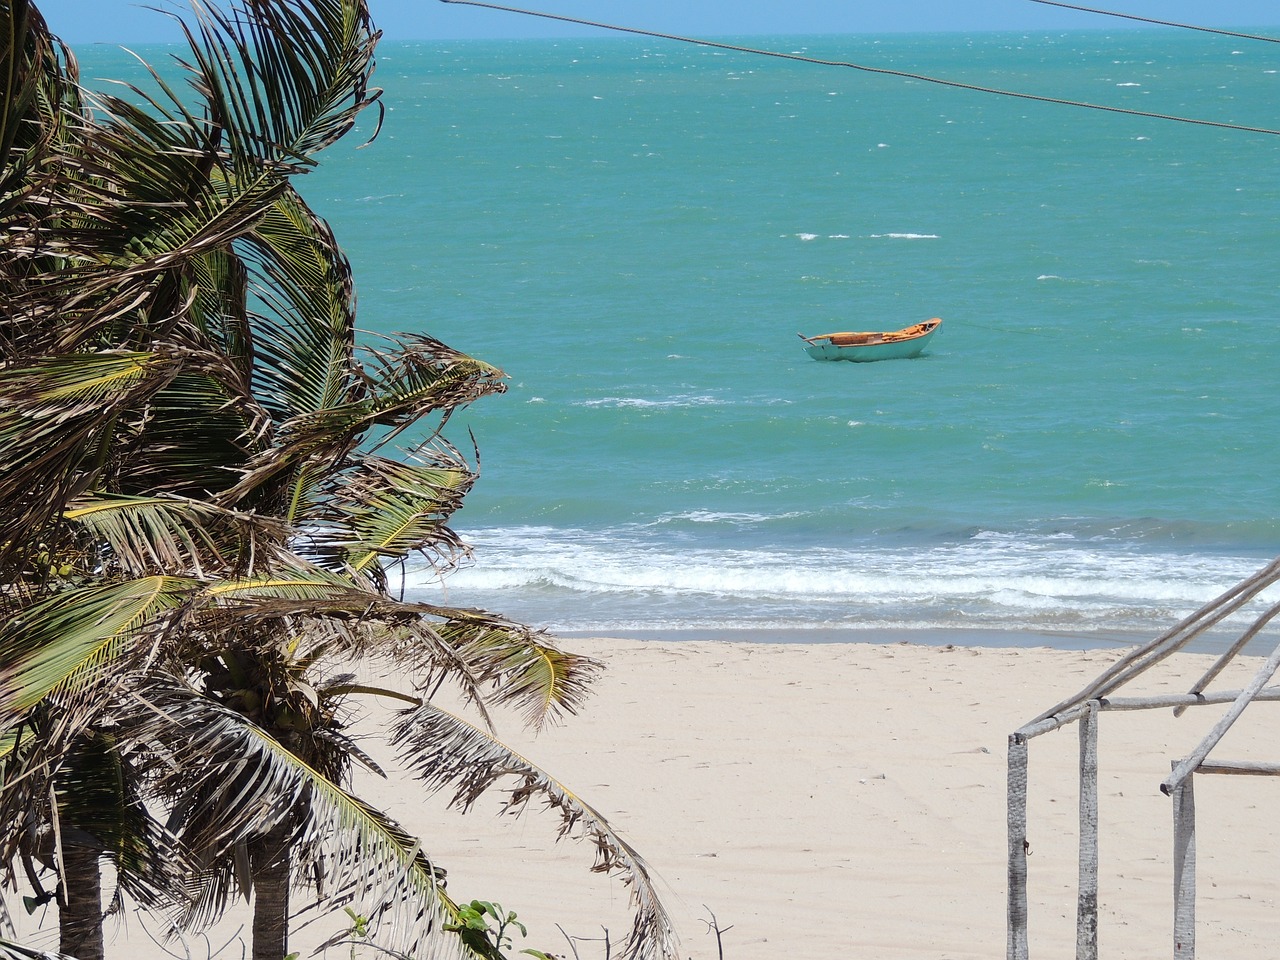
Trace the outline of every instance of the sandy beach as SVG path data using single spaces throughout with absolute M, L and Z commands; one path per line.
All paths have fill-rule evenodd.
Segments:
M 499 719 L 501 736 L 600 810 L 646 856 L 680 934 L 682 956 L 703 960 L 718 956 L 707 922 L 714 912 L 729 960 L 793 957 L 997 958 L 1005 952 L 1007 734 L 1098 675 L 1120 652 L 911 644 L 667 642 L 598 639 L 566 641 L 565 646 L 600 658 L 608 667 L 581 715 L 534 738 L 512 716 Z M 629 926 L 626 890 L 619 881 L 591 874 L 589 846 L 555 840 L 556 820 L 533 810 L 519 818 L 497 816 L 501 797 L 483 800 L 465 817 L 443 810 L 443 798 L 424 799 L 411 781 L 393 774 L 387 781 L 362 780 L 361 789 L 420 836 L 430 857 L 447 868 L 453 896 L 501 901 L 530 926 L 525 945 L 572 957 L 560 928 L 576 936 L 622 938 Z M 1157 787 L 1174 759 L 1189 750 L 1224 709 L 1206 706 L 1175 720 L 1168 710 L 1104 715 L 1100 727 L 1101 947 L 1107 957 L 1151 957 L 1172 953 L 1171 805 Z M 1201 777 L 1196 788 L 1200 814 L 1198 946 L 1204 957 L 1271 958 L 1280 934 L 1279 829 L 1272 814 L 1280 782 L 1254 777 Z M 1029 802 L 1031 947 L 1033 957 L 1074 956 L 1077 735 L 1074 727 L 1032 741 Z M 1230 759 L 1262 758 L 1278 740 L 1276 706 L 1259 703 L 1222 745 Z M 1187 686 L 1208 660 L 1202 655 L 1179 655 L 1145 686 L 1151 692 Z M 113 958 L 161 956 L 132 923 L 108 949 Z M 293 946 L 304 951 L 343 925 L 334 917 L 301 931 Z M 605 956 L 602 943 L 579 942 L 582 960 Z M 196 941 L 191 956 L 206 956 L 205 944 Z M 236 943 L 223 956 L 241 956 Z

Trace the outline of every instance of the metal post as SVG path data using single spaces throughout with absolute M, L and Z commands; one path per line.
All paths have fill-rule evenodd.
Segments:
M 1196 823 L 1193 787 L 1194 775 L 1192 771 L 1172 791 L 1174 823 L 1174 960 L 1194 960 L 1195 952 L 1196 845 L 1195 840 Z
M 1076 960 L 1098 960 L 1098 780 L 1097 737 L 1098 701 L 1093 700 L 1088 703 L 1089 710 L 1080 718 L 1079 823 L 1079 865 Z
M 1007 960 L 1029 960 L 1027 895 L 1027 822 L 1028 746 L 1026 738 L 1016 733 L 1009 736 L 1008 745 L 1008 892 Z

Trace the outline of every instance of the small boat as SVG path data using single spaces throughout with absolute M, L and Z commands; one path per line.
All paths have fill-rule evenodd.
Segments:
M 888 332 L 838 332 L 809 337 L 798 334 L 807 344 L 805 350 L 813 358 L 819 360 L 847 360 L 860 362 L 915 357 L 919 355 L 942 322 L 940 318 L 933 318 L 896 331 Z

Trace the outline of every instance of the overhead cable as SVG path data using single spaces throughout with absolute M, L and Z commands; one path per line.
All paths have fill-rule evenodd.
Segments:
M 1164 20 L 1120 12 L 1088 7 L 1054 0 L 1030 0 L 1030 2 L 1115 18 L 1125 19 L 1152 24 L 1228 36 L 1243 39 L 1280 43 L 1280 38 L 1251 34 L 1204 26 Z
M 994 88 L 881 67 L 877 67 L 846 61 L 831 60 L 682 36 L 639 28 L 610 24 L 562 15 L 474 0 L 440 0 L 444 3 L 470 6 L 558 21 L 616 32 L 651 37 L 718 49 L 827 66 L 843 67 L 864 72 L 898 77 L 953 88 L 1020 99 L 1082 108 L 1120 114 L 1262 134 L 1280 136 L 1280 130 L 1180 116 Z

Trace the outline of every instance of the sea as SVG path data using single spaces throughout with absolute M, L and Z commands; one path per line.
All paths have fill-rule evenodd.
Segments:
M 801 641 L 911 639 L 1102 646 L 1154 637 L 1280 552 L 1280 136 L 1061 105 L 1054 99 L 1280 130 L 1280 47 L 1246 39 L 1153 28 L 1071 32 L 716 38 L 732 44 L 913 74 L 912 78 L 636 36 L 546 40 L 383 42 L 376 75 L 387 114 L 372 144 L 372 114 L 298 186 L 332 225 L 354 264 L 361 326 L 372 333 L 426 333 L 504 369 L 509 389 L 454 416 L 447 435 L 464 452 L 479 451 L 480 478 L 452 523 L 472 552 L 448 572 L 412 562 L 403 573 L 408 598 L 486 608 L 556 634 Z M 871 363 L 815 362 L 796 334 L 893 329 L 936 316 L 944 323 L 922 357 Z M 1034 94 L 1040 102 L 936 85 L 923 76 Z M 116 51 L 81 51 L 86 78 L 117 63 Z

